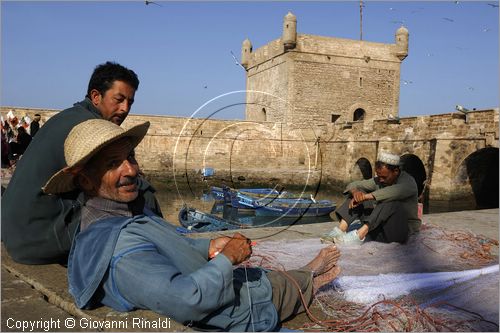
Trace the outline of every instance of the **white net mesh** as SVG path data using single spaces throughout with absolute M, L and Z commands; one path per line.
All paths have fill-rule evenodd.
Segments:
M 487 238 L 460 231 L 452 232 L 425 225 L 419 233 L 411 237 L 407 244 L 366 242 L 362 246 L 338 245 L 342 255 L 338 265 L 343 269 L 338 278 L 322 288 L 316 295 L 314 305 L 321 311 L 320 316 L 327 321 L 317 329 L 369 331 L 399 331 L 403 330 L 424 331 L 498 331 L 499 293 L 498 256 L 492 255 L 491 250 L 497 251 L 498 242 Z M 325 246 L 319 239 L 262 241 L 254 247 L 250 263 L 273 269 L 295 269 L 304 266 Z M 314 325 L 302 328 L 315 329 Z

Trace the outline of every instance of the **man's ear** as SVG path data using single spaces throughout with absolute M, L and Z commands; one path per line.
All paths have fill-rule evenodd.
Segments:
M 93 105 L 96 106 L 99 104 L 102 98 L 102 97 L 101 93 L 97 90 L 96 89 L 92 89 L 90 92 L 90 99 Z
M 75 177 L 75 184 L 86 193 L 89 194 L 93 195 L 97 190 L 96 186 L 93 181 L 92 178 L 83 172 L 79 172 Z

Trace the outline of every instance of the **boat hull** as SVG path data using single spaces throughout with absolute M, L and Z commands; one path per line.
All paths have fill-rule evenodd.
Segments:
M 245 226 L 235 222 L 229 221 L 211 214 L 205 213 L 192 208 L 184 207 L 179 211 L 178 219 L 181 225 L 188 230 L 192 232 L 209 232 L 227 230 L 239 229 Z

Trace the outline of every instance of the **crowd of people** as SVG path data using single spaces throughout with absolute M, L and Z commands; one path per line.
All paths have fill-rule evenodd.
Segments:
M 24 153 L 39 129 L 41 117 L 40 114 L 35 114 L 33 120 L 28 116 L 17 117 L 12 110 L 7 113 L 7 120 L 2 116 L 0 121 L 1 133 L 1 164 L 2 168 L 8 168 L 14 165 L 17 161 Z
M 135 72 L 117 63 L 107 62 L 97 66 L 91 76 L 84 100 L 50 118 L 41 128 L 36 116 L 29 131 L 35 138 L 18 163 L 9 185 L 2 197 L 2 239 L 9 254 L 15 261 L 26 264 L 60 263 L 68 266 L 69 290 L 79 308 L 89 308 L 106 305 L 118 311 L 130 311 L 134 309 L 150 309 L 198 329 L 230 331 L 271 331 L 279 329 L 281 322 L 305 310 L 309 305 L 315 292 L 338 276 L 340 251 L 335 244 L 357 239 L 360 244 L 370 234 L 375 241 L 405 242 L 409 234 L 418 230 L 418 222 L 411 228 L 417 203 L 415 181 L 400 169 L 399 156 L 385 153 L 379 156 L 376 169 L 377 176 L 370 180 L 352 184 L 346 189 L 347 201 L 338 212 L 341 225 L 323 238 L 334 243 L 324 247 L 304 268 L 288 271 L 270 271 L 258 267 L 236 268 L 252 255 L 252 241 L 241 233 L 212 239 L 192 239 L 176 232 L 176 228 L 163 218 L 153 187 L 145 180 L 136 160 L 134 150 L 148 132 L 149 122 L 136 125 L 126 130 L 120 126 L 129 113 L 140 82 Z M 19 146 L 24 134 L 28 135 L 24 125 L 16 128 Z M 17 209 L 19 201 L 31 209 Z M 6 131 L 11 130 L 12 119 L 5 124 Z M 356 232 L 347 232 L 358 220 Z M 375 209 L 368 209 L 368 203 L 375 205 Z M 2 122 L 2 141 L 5 126 Z

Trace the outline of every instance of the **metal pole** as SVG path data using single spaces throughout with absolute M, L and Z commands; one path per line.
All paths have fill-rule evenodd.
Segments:
M 360 0 L 360 40 L 363 40 L 362 21 L 362 12 L 363 4 L 363 0 Z

